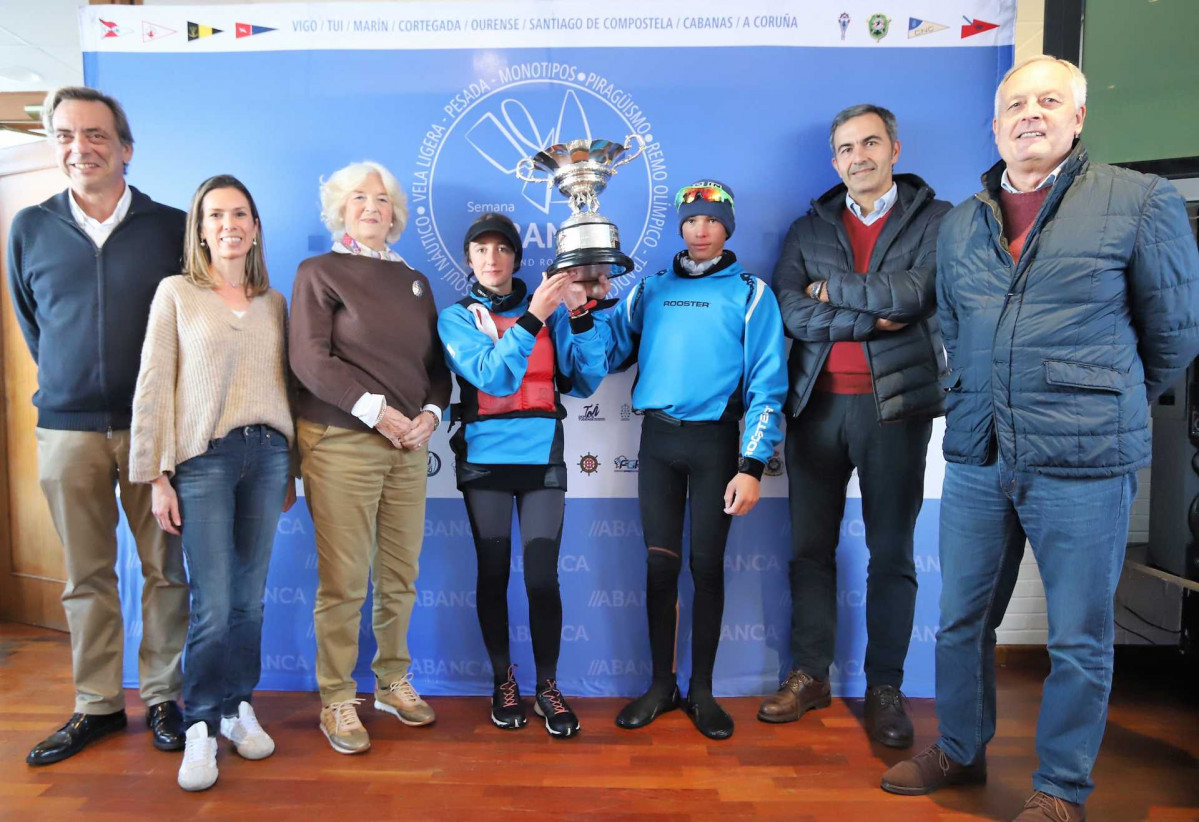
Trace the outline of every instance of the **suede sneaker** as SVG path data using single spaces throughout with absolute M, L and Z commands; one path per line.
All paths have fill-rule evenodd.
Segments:
M 1056 796 L 1039 791 L 1035 791 L 1026 802 L 1022 811 L 1012 822 L 1085 822 L 1085 806 L 1068 802 Z
M 547 731 L 553 737 L 568 738 L 579 732 L 580 728 L 579 720 L 567 703 L 561 692 L 557 689 L 555 681 L 549 680 L 538 687 L 534 707 L 535 714 L 544 718 Z
M 336 702 L 322 708 L 320 715 L 320 729 L 336 752 L 349 755 L 363 753 L 371 747 L 370 739 L 357 714 L 356 707 L 363 700 L 355 698 L 348 700 Z
M 258 760 L 268 757 L 275 751 L 275 742 L 262 728 L 258 722 L 253 707 L 247 702 L 243 701 L 239 703 L 237 716 L 221 718 L 220 735 L 233 742 L 237 753 L 245 759 Z
M 970 765 L 963 765 L 954 761 L 934 743 L 915 757 L 898 763 L 885 772 L 881 780 L 881 788 L 890 793 L 913 796 L 928 794 L 944 786 L 970 784 L 980 784 L 986 781 L 985 759 Z
M 493 692 L 491 706 L 491 721 L 498 727 L 504 729 L 519 729 L 527 725 L 527 718 L 525 710 L 514 674 L 515 666 L 509 665 L 507 679 L 497 684 Z
M 218 770 L 216 762 L 217 744 L 216 739 L 209 737 L 206 723 L 202 721 L 193 724 L 186 732 L 183 759 L 178 772 L 177 781 L 180 787 L 188 791 L 203 791 L 213 786 L 218 779 Z
M 436 716 L 432 708 L 420 696 L 411 683 L 412 675 L 411 671 L 404 677 L 391 683 L 388 688 L 380 690 L 377 685 L 374 704 L 375 709 L 389 713 L 395 716 L 406 725 L 414 727 L 428 725 L 435 721 Z

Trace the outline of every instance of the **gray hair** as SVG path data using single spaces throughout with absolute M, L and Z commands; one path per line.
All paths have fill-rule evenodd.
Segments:
M 378 162 L 364 161 L 351 164 L 335 172 L 326 180 L 321 180 L 320 192 L 322 211 L 322 220 L 334 239 L 340 239 L 345 230 L 344 207 L 350 195 L 372 174 L 377 174 L 385 187 L 393 209 L 394 222 L 386 236 L 386 242 L 393 243 L 399 239 L 406 225 L 408 215 L 406 195 L 394 175 Z
M 1028 58 L 1015 65 L 1005 73 L 995 92 L 994 105 L 994 118 L 998 120 L 1002 88 L 1015 73 L 1033 63 L 1040 62 L 1049 62 L 1056 63 L 1067 69 L 1070 75 L 1070 84 L 1076 112 L 1086 104 L 1087 90 L 1087 81 L 1085 76 L 1075 64 L 1067 60 L 1043 54 L 1039 54 Z
M 880 117 L 884 124 L 888 137 L 893 144 L 898 141 L 898 132 L 896 116 L 889 110 L 873 104 L 865 103 L 851 106 L 844 109 L 835 116 L 829 129 L 829 148 L 836 152 L 834 141 L 835 134 L 838 128 L 851 119 L 868 114 L 874 114 Z
M 54 112 L 59 105 L 68 101 L 100 102 L 107 106 L 112 113 L 119 142 L 126 147 L 132 147 L 134 142 L 127 117 L 121 105 L 113 98 L 97 90 L 82 86 L 60 88 L 48 94 L 42 108 L 42 124 L 48 136 L 53 137 L 53 125 L 52 120 Z

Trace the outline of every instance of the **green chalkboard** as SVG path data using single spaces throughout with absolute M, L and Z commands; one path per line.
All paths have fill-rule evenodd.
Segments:
M 1094 160 L 1105 162 L 1128 162 L 1199 156 L 1199 0 L 1086 0 L 1083 30 L 1082 68 L 1088 79 L 1088 112 L 1082 135 Z

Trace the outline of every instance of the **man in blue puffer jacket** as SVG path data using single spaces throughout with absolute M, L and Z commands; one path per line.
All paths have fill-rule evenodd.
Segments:
M 1150 462 L 1149 402 L 1166 390 L 1199 351 L 1199 259 L 1180 195 L 1161 178 L 1090 162 L 1079 137 L 1085 116 L 1086 80 L 1068 61 L 1039 56 L 1012 68 L 998 88 L 993 128 L 1001 161 L 983 176 L 984 190 L 946 215 L 938 241 L 938 311 L 948 357 L 946 467 L 940 526 L 942 589 L 936 689 L 940 737 L 931 748 L 885 773 L 882 788 L 900 794 L 925 794 L 942 786 L 985 780 L 985 751 L 996 725 L 994 666 L 995 631 L 1011 597 L 1026 539 L 1031 544 L 1044 584 L 1049 622 L 1048 643 L 1052 669 L 1044 685 L 1037 735 L 1038 769 L 1020 820 L 1082 820 L 1105 723 L 1111 680 L 1114 633 L 1113 598 L 1124 558 L 1130 507 L 1137 490 L 1136 471 Z

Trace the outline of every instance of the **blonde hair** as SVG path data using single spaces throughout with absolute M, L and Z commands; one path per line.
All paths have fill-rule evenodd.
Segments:
M 236 189 L 246 197 L 257 230 L 257 242 L 252 245 L 247 256 L 245 285 L 247 296 L 252 297 L 264 294 L 269 288 L 269 279 L 265 263 L 264 246 L 261 223 L 255 203 L 247 188 L 236 178 L 230 175 L 218 175 L 208 179 L 201 184 L 193 197 L 187 218 L 184 244 L 183 275 L 194 285 L 204 288 L 215 288 L 218 284 L 212 275 L 210 251 L 202 241 L 203 202 L 208 193 L 218 189 L 231 188 Z
M 1056 63 L 1067 69 L 1070 75 L 1070 84 L 1076 112 L 1086 104 L 1087 88 L 1087 81 L 1085 76 L 1075 64 L 1067 60 L 1043 54 L 1039 54 L 1028 58 L 1015 65 L 1005 73 L 995 92 L 994 103 L 994 118 L 998 120 L 1002 88 L 1015 73 L 1033 63 L 1040 62 L 1049 62 Z
M 364 161 L 350 164 L 335 172 L 327 179 L 321 179 L 320 193 L 323 222 L 335 240 L 340 240 L 345 231 L 344 211 L 346 202 L 351 194 L 372 174 L 378 175 L 386 190 L 393 209 L 393 223 L 386 236 L 386 243 L 393 243 L 399 239 L 406 225 L 408 215 L 406 195 L 394 175 L 381 164 L 371 161 Z

